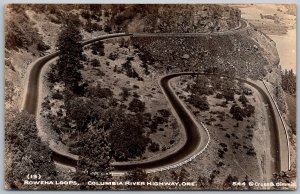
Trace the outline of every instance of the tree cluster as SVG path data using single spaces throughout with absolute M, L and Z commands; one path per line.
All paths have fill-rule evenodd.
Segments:
M 140 81 L 143 81 L 143 78 L 139 76 L 139 75 L 133 67 L 132 68 L 131 61 L 134 59 L 128 58 L 127 57 L 127 61 L 123 64 L 122 65 L 122 70 L 124 70 L 127 76 L 131 78 L 136 78 Z
M 102 41 L 98 41 L 98 42 L 93 43 L 91 47 L 92 51 L 92 54 L 97 55 L 104 56 L 105 54 L 104 48 L 105 48 L 103 43 Z
M 207 100 L 207 97 L 205 96 L 199 96 L 192 94 L 187 101 L 189 102 L 197 108 L 198 108 L 203 111 L 209 110 L 210 109 L 209 104 Z
M 230 109 L 230 113 L 232 114 L 234 119 L 241 121 L 243 121 L 244 116 L 245 117 L 250 117 L 253 113 L 254 115 L 255 109 L 255 107 L 249 104 L 246 104 L 243 109 L 238 105 L 237 104 L 233 104 L 231 108 Z
M 134 115 L 126 114 L 119 110 L 118 116 L 113 118 L 108 116 L 108 117 L 111 122 L 109 123 L 111 131 L 110 134 L 110 141 L 112 145 L 112 148 L 114 156 L 117 161 L 124 161 L 138 157 L 142 156 L 150 140 L 143 135 L 144 131 L 144 127 L 142 124 L 143 118 L 138 115 Z
M 37 130 L 38 130 L 36 126 L 35 117 L 31 115 L 26 112 L 17 113 L 13 119 L 6 123 L 5 132 L 5 136 L 6 150 L 11 160 L 11 165 L 6 170 L 6 180 L 9 185 L 13 188 L 21 188 L 26 189 L 26 186 L 23 185 L 23 181 L 27 179 L 27 174 L 40 174 L 44 179 L 49 180 L 55 180 L 56 175 L 54 162 L 53 161 L 51 152 L 47 146 L 43 144 L 37 134 Z
M 292 95 L 295 95 L 296 93 L 296 75 L 293 71 L 292 69 L 290 70 L 286 70 L 282 72 L 282 87 L 284 91 Z
M 27 22 L 30 20 L 29 19 L 25 12 L 25 9 L 20 8 L 20 9 L 16 8 L 18 9 L 12 9 L 12 12 L 10 13 L 12 17 L 8 17 L 8 21 L 6 21 L 5 40 L 5 48 L 11 50 L 24 49 L 37 55 L 36 51 L 42 53 L 50 48 L 49 46 L 44 43 L 41 36 L 38 32 L 37 28 L 35 28 L 33 23 Z

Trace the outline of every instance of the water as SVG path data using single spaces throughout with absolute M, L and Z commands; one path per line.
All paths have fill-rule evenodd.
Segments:
M 269 35 L 271 39 L 272 39 L 275 41 L 278 52 L 280 59 L 280 64 L 283 70 L 287 69 L 288 70 L 293 69 L 294 73 L 296 73 L 296 29 L 288 30 L 288 31 L 286 35 Z

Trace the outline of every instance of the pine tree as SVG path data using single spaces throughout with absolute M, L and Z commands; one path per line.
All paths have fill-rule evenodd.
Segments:
M 58 40 L 57 45 L 59 52 L 59 59 L 55 67 L 57 70 L 58 75 L 65 84 L 67 88 L 74 92 L 77 90 L 82 80 L 82 76 L 80 71 L 83 67 L 82 60 L 86 60 L 83 54 L 83 48 L 81 43 L 82 39 L 79 29 L 71 19 L 67 24 L 62 30 L 59 36 Z

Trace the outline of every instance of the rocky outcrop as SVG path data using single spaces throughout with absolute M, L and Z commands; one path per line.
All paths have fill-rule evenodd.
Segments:
M 117 12 L 112 19 L 111 23 L 120 31 L 127 30 L 130 32 L 161 32 L 168 33 L 166 32 L 178 33 L 201 32 L 224 31 L 238 26 L 241 15 L 240 11 L 224 5 L 210 5 L 201 4 L 197 5 L 139 5 L 125 6 Z
M 235 72 L 242 77 L 248 77 L 254 79 L 261 79 L 270 73 L 268 71 L 278 72 L 273 70 L 278 68 L 278 54 L 274 42 L 262 33 L 249 26 L 248 29 L 216 35 L 192 36 L 189 37 L 185 36 L 152 37 L 134 37 L 133 42 L 141 51 L 149 55 L 157 61 L 156 68 L 164 70 L 180 71 L 184 70 L 195 71 L 207 68 L 208 67 L 216 67 L 231 72 Z M 189 56 L 184 58 L 181 56 Z

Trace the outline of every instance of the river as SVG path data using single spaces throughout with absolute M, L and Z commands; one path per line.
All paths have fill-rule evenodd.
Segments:
M 283 70 L 287 69 L 288 70 L 293 69 L 293 72 L 296 73 L 296 29 L 291 29 L 290 31 L 289 29 L 286 35 L 269 35 L 269 37 L 275 41 L 278 52 L 280 59 L 280 64 Z

